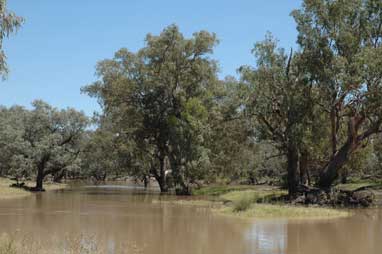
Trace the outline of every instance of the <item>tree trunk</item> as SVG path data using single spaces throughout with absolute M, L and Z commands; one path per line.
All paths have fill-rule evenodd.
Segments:
M 148 188 L 149 180 L 150 182 L 150 177 L 146 175 L 143 177 L 144 188 L 146 188 L 144 189 Z
M 157 181 L 159 185 L 162 194 L 168 192 L 168 187 L 166 181 L 165 169 L 164 162 L 165 164 L 165 159 L 164 157 L 160 157 L 159 160 L 160 163 L 159 174 L 155 174 L 155 178 Z
M 46 165 L 50 158 L 51 154 L 50 153 L 46 153 L 41 159 L 37 165 L 37 171 L 38 169 L 36 180 L 36 185 L 34 189 L 33 187 L 33 191 L 44 191 L 43 186 L 43 181 L 45 177 L 47 174 L 47 172 L 45 172 Z
M 287 166 L 288 176 L 288 193 L 290 197 L 292 197 L 297 193 L 297 189 L 298 183 L 297 177 L 298 163 L 299 157 L 297 148 L 293 145 L 288 146 L 287 160 L 288 168 Z
M 336 115 L 336 109 L 334 108 L 333 107 L 330 113 L 331 127 L 331 139 L 332 153 L 332 157 L 334 157 L 337 151 L 337 132 Z
M 347 184 L 348 180 L 347 177 L 348 179 L 348 173 L 345 169 L 345 171 L 341 173 L 341 184 Z
M 43 169 L 40 169 L 39 167 L 38 172 L 36 179 L 36 185 L 34 189 L 32 190 L 35 191 L 39 191 L 37 192 L 44 191 L 43 186 L 44 174 Z
M 308 167 L 306 171 L 307 175 L 307 180 L 308 186 L 311 186 L 312 183 L 311 180 L 309 168 Z
M 352 151 L 352 145 L 348 140 L 341 148 L 336 154 L 333 158 L 328 164 L 322 173 L 321 172 L 320 178 L 318 184 L 319 187 L 325 189 L 329 189 L 332 185 L 334 181 L 338 178 L 338 172 L 344 165 L 347 162 Z
M 359 136 L 358 134 L 358 130 L 361 124 L 365 117 L 354 116 L 349 118 L 348 125 L 348 137 L 346 142 L 337 152 L 331 159 L 321 174 L 318 184 L 319 187 L 325 189 L 329 189 L 332 185 L 339 175 L 339 171 L 349 159 L 350 155 L 358 148 L 363 139 L 375 132 L 374 128 L 371 128 L 365 135 Z
M 159 185 L 161 193 L 165 193 L 168 192 L 168 188 L 164 179 L 163 180 L 161 176 L 160 178 L 156 178 L 157 181 Z
M 308 164 L 308 153 L 306 150 L 302 150 L 300 157 L 299 165 L 300 173 L 300 184 L 309 185 L 309 181 Z

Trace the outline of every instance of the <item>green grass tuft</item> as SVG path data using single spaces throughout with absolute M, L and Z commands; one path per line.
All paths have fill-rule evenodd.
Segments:
M 242 198 L 244 199 L 240 199 L 234 202 L 233 207 L 233 211 L 236 212 L 242 212 L 248 210 L 252 205 L 254 201 L 253 199 L 249 198 Z

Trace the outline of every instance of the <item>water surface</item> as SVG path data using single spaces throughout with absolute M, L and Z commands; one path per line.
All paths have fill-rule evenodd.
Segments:
M 148 254 L 250 254 L 254 253 L 287 254 L 357 254 L 361 253 L 380 254 L 382 250 L 382 210 L 378 209 L 359 210 L 352 218 L 307 222 L 280 220 L 243 220 L 214 215 L 209 209 L 177 205 L 159 201 L 168 198 L 152 192 L 148 193 L 142 189 L 130 187 L 106 185 L 95 187 L 78 187 L 68 190 L 38 194 L 22 199 L 0 201 L 0 233 L 16 234 L 15 232 L 31 235 L 33 239 L 43 243 L 47 246 L 54 246 L 71 236 L 86 236 L 107 247 L 108 253 L 118 253 L 121 246 L 133 245 Z

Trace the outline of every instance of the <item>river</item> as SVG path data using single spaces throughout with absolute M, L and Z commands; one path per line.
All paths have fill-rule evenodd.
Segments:
M 41 193 L 22 199 L 0 201 L 0 232 L 12 235 L 26 235 L 33 241 L 37 241 L 47 248 L 63 244 L 73 236 L 85 237 L 104 247 L 107 253 L 120 253 L 121 249 L 133 248 L 136 253 L 157 254 L 299 254 L 378 254 L 382 251 L 382 209 L 357 210 L 352 218 L 315 221 L 259 220 L 245 220 L 215 215 L 207 208 L 184 206 L 159 201 L 167 198 L 154 193 L 148 193 L 142 189 L 122 186 L 82 186 L 60 191 Z

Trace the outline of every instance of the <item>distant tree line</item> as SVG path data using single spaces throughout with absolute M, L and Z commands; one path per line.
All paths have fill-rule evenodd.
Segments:
M 82 89 L 83 92 L 97 99 L 102 109 L 101 114 L 94 117 L 95 128 L 88 128 L 90 120 L 74 109 L 58 110 L 40 101 L 34 102 L 32 111 L 19 107 L 3 108 L 0 113 L 0 174 L 17 177 L 33 177 L 36 181 L 36 190 L 42 190 L 42 181 L 47 175 L 58 181 L 64 176 L 92 178 L 103 181 L 109 176 L 130 176 L 148 183 L 151 178 L 157 182 L 162 193 L 173 189 L 180 194 L 189 194 L 194 187 L 215 182 L 257 184 L 265 182 L 285 185 L 293 197 L 300 185 L 314 185 L 327 190 L 340 181 L 346 182 L 349 176 L 377 177 L 381 175 L 382 151 L 382 2 L 378 0 L 304 0 L 301 8 L 292 12 L 297 25 L 297 50 L 280 49 L 275 38 L 269 32 L 263 41 L 256 43 L 252 52 L 256 60 L 255 66 L 242 66 L 238 68 L 239 78 L 227 77 L 222 81 L 218 76 L 218 63 L 213 58 L 213 51 L 218 42 L 215 34 L 205 31 L 196 32 L 189 38 L 184 37 L 175 24 L 167 27 L 158 35 L 147 34 L 144 47 L 135 53 L 123 48 L 116 52 L 113 58 L 100 61 L 96 69 L 98 80 Z

